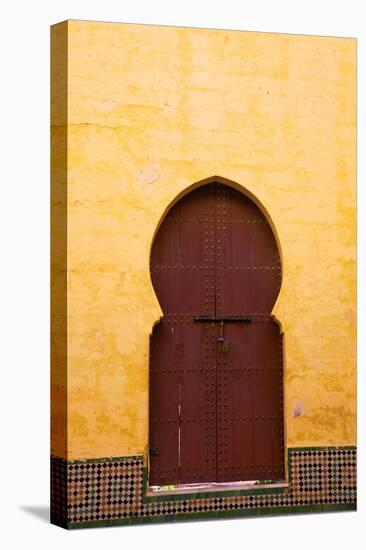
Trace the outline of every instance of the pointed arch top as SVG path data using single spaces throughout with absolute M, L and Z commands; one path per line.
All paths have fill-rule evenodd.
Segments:
M 200 187 L 211 183 L 216 182 L 226 185 L 235 189 L 251 200 L 259 209 L 266 219 L 271 229 L 275 239 L 279 254 L 281 265 L 281 270 L 283 273 L 283 256 L 281 244 L 277 230 L 268 209 L 258 197 L 251 192 L 247 187 L 235 181 L 219 175 L 213 175 L 197 181 L 189 185 L 177 194 L 171 202 L 166 206 L 157 224 L 151 241 L 150 252 L 150 260 L 151 256 L 152 247 L 157 233 L 162 223 L 169 212 L 180 200 L 191 192 Z

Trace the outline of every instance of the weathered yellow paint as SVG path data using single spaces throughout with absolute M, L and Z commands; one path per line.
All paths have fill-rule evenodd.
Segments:
M 196 182 L 215 175 L 227 178 L 257 197 L 270 214 L 281 244 L 283 265 L 283 286 L 274 311 L 285 332 L 285 386 L 286 442 L 288 446 L 355 444 L 355 61 L 356 43 L 355 39 L 74 21 L 68 21 L 61 27 L 68 35 L 67 185 L 67 448 L 62 448 L 58 434 L 54 434 L 53 452 L 72 458 L 132 455 L 144 453 L 148 436 L 148 358 L 149 332 L 161 313 L 151 285 L 149 273 L 149 253 L 155 230 L 163 215 L 175 198 Z M 55 139 L 63 124 L 55 115 L 53 133 Z M 293 417 L 296 399 L 303 404 L 303 413 Z M 51 32 L 60 32 L 59 24 Z

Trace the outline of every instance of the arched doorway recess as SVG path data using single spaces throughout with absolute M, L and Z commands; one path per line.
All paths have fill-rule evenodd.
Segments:
M 271 314 L 281 286 L 281 261 L 276 239 L 267 218 L 253 200 L 238 190 L 219 181 L 211 181 L 186 194 L 168 211 L 157 232 L 152 246 L 150 267 L 153 286 L 164 314 L 159 323 L 154 326 L 150 341 L 149 416 L 150 485 L 161 485 L 258 480 L 278 480 L 284 478 L 283 360 L 281 328 Z

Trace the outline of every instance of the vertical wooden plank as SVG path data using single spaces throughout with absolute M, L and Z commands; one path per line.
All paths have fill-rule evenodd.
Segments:
M 280 259 L 275 239 L 269 224 L 257 206 L 251 200 L 232 188 L 217 184 L 217 249 L 216 272 L 217 287 L 216 316 L 227 317 L 250 315 L 253 322 L 249 325 L 224 322 L 224 336 L 228 343 L 228 352 L 223 352 L 219 346 L 217 352 L 217 423 L 218 439 L 217 482 L 263 479 L 279 479 L 284 477 L 283 405 L 282 398 L 283 375 L 282 368 L 282 337 L 277 324 L 271 319 L 270 314 L 280 289 L 281 279 Z
M 161 225 L 154 241 L 151 258 L 151 275 L 155 291 L 165 315 L 154 329 L 151 340 L 150 387 L 150 405 L 149 440 L 157 454 L 151 454 L 150 484 L 157 485 L 214 481 L 216 476 L 216 393 L 215 350 L 213 336 L 214 327 L 205 326 L 193 322 L 193 315 L 214 315 L 215 299 L 215 195 L 213 186 L 205 186 L 194 191 L 179 201 L 168 213 Z

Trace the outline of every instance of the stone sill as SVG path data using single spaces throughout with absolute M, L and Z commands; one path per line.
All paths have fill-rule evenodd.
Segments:
M 205 493 L 207 492 L 232 491 L 248 491 L 248 492 L 261 490 L 284 489 L 289 487 L 289 483 L 284 480 L 279 480 L 273 483 L 259 484 L 254 481 L 244 481 L 225 483 L 207 483 L 185 484 L 175 486 L 174 489 L 161 489 L 155 485 L 147 488 L 146 497 L 163 495 L 165 496 L 180 494 L 187 494 L 199 492 Z

